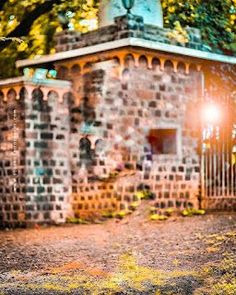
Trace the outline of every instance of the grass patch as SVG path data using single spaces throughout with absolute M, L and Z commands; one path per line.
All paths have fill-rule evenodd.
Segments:
M 206 213 L 205 210 L 202 210 L 193 208 L 190 208 L 186 209 L 181 212 L 182 216 L 186 217 L 190 217 L 196 215 L 204 215 Z
M 39 290 L 45 294 L 48 292 L 51 294 L 57 294 L 61 292 L 64 294 L 68 294 L 71 292 L 79 292 L 79 294 L 104 295 L 104 294 L 109 295 L 118 294 L 130 290 L 134 294 L 138 294 L 141 292 L 148 292 L 149 295 L 162 290 L 168 289 L 173 285 L 173 280 L 184 280 L 185 277 L 194 277 L 196 276 L 194 272 L 184 271 L 165 272 L 157 269 L 141 265 L 137 261 L 134 255 L 130 253 L 125 253 L 120 256 L 116 270 L 112 273 L 107 273 L 101 270 L 88 269 L 84 269 L 84 266 L 79 263 L 75 262 L 53 269 L 43 276 L 37 278 L 33 278 L 31 282 L 18 281 L 14 285 L 21 294 L 21 290 L 32 290 L 36 291 Z M 171 294 L 169 293 L 164 293 L 161 291 L 160 294 Z M 5 287 L 9 288 L 6 283 Z M 152 293 L 148 291 L 152 289 Z
M 135 194 L 136 199 L 139 200 L 151 200 L 155 199 L 155 194 L 149 190 L 139 190 L 141 191 L 137 191 Z
M 168 219 L 169 218 L 165 215 L 154 214 L 150 215 L 150 220 L 153 221 L 164 221 Z
M 67 218 L 66 222 L 70 224 L 89 224 L 89 222 L 83 219 L 74 217 L 69 217 L 71 218 Z

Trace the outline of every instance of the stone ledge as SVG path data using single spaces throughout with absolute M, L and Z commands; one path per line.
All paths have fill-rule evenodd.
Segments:
M 7 86 L 12 86 L 25 84 L 23 85 L 37 85 L 53 87 L 66 88 L 70 88 L 72 84 L 70 81 L 54 79 L 33 79 L 35 78 L 29 79 L 23 76 L 20 77 L 10 78 L 2 80 L 0 80 L 0 88 Z
M 15 63 L 18 68 L 33 66 L 37 66 L 41 64 L 57 62 L 58 61 L 85 56 L 92 54 L 96 54 L 102 52 L 131 46 L 149 49 L 156 51 L 166 52 L 169 53 L 184 56 L 194 57 L 200 59 L 219 62 L 232 64 L 236 64 L 236 57 L 223 55 L 194 49 L 185 47 L 182 47 L 170 44 L 165 44 L 160 42 L 148 40 L 137 38 L 127 38 L 104 43 L 67 51 L 63 52 L 59 52 L 55 54 L 51 55 L 46 55 L 38 59 L 30 59 L 20 60 Z
M 189 36 L 189 42 L 184 44 L 170 39 L 167 35 L 173 30 L 150 25 L 144 24 L 143 17 L 134 15 L 128 14 L 127 15 L 121 16 L 115 18 L 115 24 L 105 27 L 100 28 L 97 30 L 82 34 L 78 32 L 74 31 L 69 31 L 67 30 L 59 33 L 55 36 L 56 46 L 56 51 L 59 52 L 68 51 L 68 50 L 81 48 L 106 42 L 118 40 L 129 37 L 140 38 L 145 40 L 149 40 L 156 41 L 167 44 L 171 44 L 183 47 L 191 48 L 206 51 L 211 50 L 203 44 L 201 38 L 200 30 L 193 28 L 186 28 Z

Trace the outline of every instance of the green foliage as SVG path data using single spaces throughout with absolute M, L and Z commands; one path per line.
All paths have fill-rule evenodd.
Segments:
M 151 216 L 152 214 L 156 214 L 157 210 L 157 208 L 153 206 L 149 208 L 151 209 L 149 209 L 150 211 Z
M 205 214 L 205 210 L 201 210 L 192 208 L 189 208 L 184 210 L 180 213 L 185 217 L 190 217 L 194 215 L 203 215 Z
M 98 5 L 98 0 L 75 0 L 69 1 L 61 0 L 52 0 L 55 4 L 52 9 L 39 16 L 33 23 L 28 34 L 22 37 L 23 42 L 20 44 L 16 42 L 11 42 L 9 46 L 0 52 L 0 64 L 2 71 L 0 71 L 0 78 L 3 78 L 20 75 L 18 71 L 15 67 L 15 61 L 19 59 L 33 58 L 37 56 L 54 53 L 55 51 L 53 39 L 54 32 L 60 32 L 63 28 L 64 25 L 59 16 L 59 12 L 64 15 L 68 20 L 67 28 L 85 32 L 89 30 L 90 21 L 93 24 L 96 17 Z M 30 17 L 30 13 L 38 6 L 48 0 L 8 0 L 4 6 L 2 11 L 0 11 L 1 24 L 0 25 L 0 36 L 6 36 L 16 28 L 20 23 L 24 21 L 26 17 Z M 89 21 L 87 23 L 80 22 L 85 19 Z
M 171 217 L 174 212 L 174 209 L 173 208 L 169 208 L 165 210 L 165 214 L 170 217 L 170 215 Z
M 140 204 L 140 202 L 134 202 L 130 204 L 129 208 L 131 211 L 135 211 L 138 207 Z
M 216 51 L 228 53 L 236 53 L 235 49 L 236 45 L 236 28 L 235 24 L 236 18 L 236 0 L 217 0 L 213 1 L 197 0 L 163 0 L 162 5 L 164 13 L 164 19 L 165 25 L 175 28 L 178 23 L 183 27 L 189 26 L 199 28 L 201 31 L 204 42 L 211 46 Z
M 165 295 L 176 294 L 213 295 L 235 295 L 236 285 L 236 258 L 235 254 L 236 238 L 235 230 L 225 232 L 220 228 L 213 233 L 202 231 L 195 233 L 199 240 L 198 247 L 196 247 L 194 236 L 189 237 L 189 246 L 180 248 L 177 252 L 175 248 L 170 247 L 168 263 L 170 263 L 169 267 L 160 269 L 150 266 L 151 257 L 145 262 L 138 252 L 138 256 L 131 251 L 121 252 L 116 259 L 113 258 L 110 265 L 108 260 L 108 266 L 113 270 L 110 272 L 103 268 L 96 268 L 96 260 L 88 264 L 81 263 L 81 260 L 68 262 L 62 261 L 63 264 L 33 272 L 31 270 L 27 271 L 13 270 L 7 274 L 11 279 L 0 282 L 0 294 L 9 294 L 13 287 L 20 294 L 75 294 L 90 294 L 97 295 L 105 294 L 109 295 L 122 294 L 160 294 Z M 208 245 L 217 245 L 217 250 L 214 255 L 205 252 Z M 186 261 L 193 257 L 193 262 L 189 271 L 189 261 Z M 194 259 L 195 255 L 200 255 L 200 259 L 194 262 Z M 153 247 L 158 247 L 154 242 Z M 148 250 L 144 254 L 149 255 Z
M 159 209 L 155 207 L 150 207 L 149 212 L 150 210 L 150 220 L 165 220 L 172 216 L 175 212 L 173 208 L 169 208 L 165 210 L 161 210 L 161 214 Z
M 93 28 L 96 22 L 99 0 L 73 0 L 69 1 L 63 0 L 51 0 L 54 4 L 50 10 L 41 12 L 32 25 L 26 25 L 28 33 L 24 34 L 21 39 L 25 42 L 20 43 L 16 42 L 11 42 L 9 46 L 0 52 L 0 64 L 2 71 L 0 71 L 0 78 L 15 76 L 19 74 L 14 65 L 17 59 L 31 58 L 55 52 L 53 39 L 53 35 L 66 27 L 80 31 L 85 32 Z M 170 37 L 177 38 L 180 43 L 186 43 L 188 39 L 184 27 L 189 26 L 198 28 L 201 30 L 204 42 L 212 47 L 215 51 L 232 54 L 236 54 L 236 28 L 235 24 L 236 18 L 236 0 L 217 0 L 213 1 L 197 0 L 162 0 L 165 25 L 174 29 L 174 33 Z M 1 20 L 0 29 L 0 36 L 7 37 L 13 32 L 12 37 L 21 37 L 22 34 L 14 35 L 14 31 L 18 25 L 30 19 L 34 11 L 50 0 L 7 0 L 0 3 L 0 16 Z M 5 41 L 0 40 L 0 44 Z
M 145 199 L 146 200 L 155 198 L 154 197 L 154 195 L 151 191 L 147 190 L 140 190 L 142 191 L 137 191 L 135 194 L 136 199 L 139 200 Z
M 221 274 L 217 276 L 216 285 L 215 283 L 212 289 L 212 295 L 234 295 L 236 291 L 236 279 L 235 275 L 236 267 L 235 260 L 232 258 L 227 258 L 222 261 L 220 265 L 216 268 L 216 266 L 212 267 L 211 271 L 213 275 L 217 274 Z
M 116 214 L 115 212 L 108 211 L 106 211 L 102 213 L 102 217 L 107 218 L 113 218 L 117 215 Z
M 89 224 L 89 222 L 83 219 L 79 218 L 71 217 L 72 218 L 67 218 L 67 223 L 74 224 Z
M 153 221 L 164 221 L 168 219 L 169 218 L 165 215 L 154 214 L 150 215 L 150 220 Z
M 117 213 L 116 213 L 115 217 L 119 219 L 123 219 L 128 215 L 132 213 L 132 212 L 128 210 L 124 210 L 122 211 L 121 211 Z
M 199 289 L 196 293 L 196 295 L 235 295 L 236 285 L 236 279 L 235 274 L 236 270 L 235 255 L 227 253 L 224 258 L 219 262 L 209 264 L 208 267 L 203 268 L 200 274 L 201 279 L 202 278 L 204 283 L 202 288 Z M 233 242 L 233 240 L 230 241 Z M 211 283 L 214 282 L 214 284 Z
M 182 280 L 187 277 L 195 278 L 197 274 L 192 271 L 165 271 L 142 265 L 140 265 L 136 257 L 128 252 L 129 253 L 124 253 L 120 256 L 116 267 L 112 273 L 108 273 L 100 269 L 86 269 L 81 263 L 75 262 L 63 265 L 53 269 L 49 270 L 47 276 L 34 278 L 30 284 L 28 280 L 22 279 L 25 276 L 20 272 L 14 273 L 14 278 L 18 278 L 16 284 L 19 290 L 25 290 L 31 293 L 37 292 L 44 294 L 70 294 L 72 293 L 97 295 L 108 294 L 106 295 L 125 294 L 154 294 L 153 291 L 157 294 L 170 294 L 171 281 L 176 280 Z M 0 284 L 0 289 L 12 287 L 11 283 L 7 282 L 4 284 Z M 163 288 L 167 290 L 166 292 L 162 292 Z
M 102 215 L 103 218 L 112 218 L 123 219 L 128 215 L 129 215 L 134 211 L 135 211 L 137 207 L 136 208 L 136 203 L 132 203 L 130 206 L 130 210 L 122 210 L 118 212 L 106 211 L 103 212 Z M 131 208 L 132 206 L 132 210 Z
M 169 281 L 174 280 L 182 280 L 187 276 L 193 278 L 197 275 L 192 271 L 165 271 L 142 265 L 140 265 L 136 257 L 128 252 L 121 255 L 118 260 L 117 266 L 112 273 L 108 273 L 100 269 L 87 269 L 79 262 L 74 262 L 60 266 L 56 268 L 49 270 L 47 275 L 37 277 L 33 279 L 31 284 L 30 282 L 24 278 L 24 274 L 20 272 L 14 273 L 14 278 L 17 278 L 15 285 L 17 285 L 19 291 L 24 290 L 28 291 L 28 293 L 57 294 L 70 294 L 74 293 L 78 294 L 99 295 L 105 294 L 109 295 L 122 294 L 149 294 L 149 290 L 152 289 L 150 294 L 154 294 L 153 291 L 156 290 L 155 294 L 170 294 L 169 291 L 170 285 Z M 4 284 L 0 284 L 0 289 L 12 287 L 12 283 L 7 282 Z M 168 289 L 167 292 L 158 292 L 164 288 Z
M 172 31 L 168 33 L 168 36 L 170 40 L 172 40 L 176 41 L 184 46 L 185 44 L 189 42 L 189 37 L 187 31 L 181 25 L 179 21 L 177 21 L 174 23 L 174 27 Z

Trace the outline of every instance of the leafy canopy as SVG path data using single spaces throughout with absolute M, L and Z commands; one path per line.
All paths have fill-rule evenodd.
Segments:
M 32 58 L 38 56 L 55 52 L 53 40 L 53 35 L 66 27 L 84 32 L 96 28 L 96 17 L 100 0 L 1 0 L 0 5 L 0 36 L 14 38 L 20 38 L 25 42 L 11 42 L 6 39 L 0 42 L 0 78 L 18 75 L 18 73 L 14 66 L 16 59 Z M 205 43 L 207 43 L 216 51 L 231 54 L 236 54 L 236 0 L 162 0 L 165 26 L 176 28 L 188 26 L 196 27 L 200 29 Z

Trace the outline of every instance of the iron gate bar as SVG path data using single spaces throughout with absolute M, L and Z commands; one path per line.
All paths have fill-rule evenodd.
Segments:
M 236 126 L 234 122 L 235 116 L 233 115 L 234 107 L 229 99 L 224 98 L 221 104 L 221 108 L 224 113 L 224 120 L 217 126 L 211 126 L 202 124 L 203 133 L 202 134 L 203 143 L 202 141 L 201 163 L 202 167 L 200 172 L 204 175 L 201 175 L 201 193 L 204 198 L 236 197 L 236 167 L 234 151 L 236 136 Z

